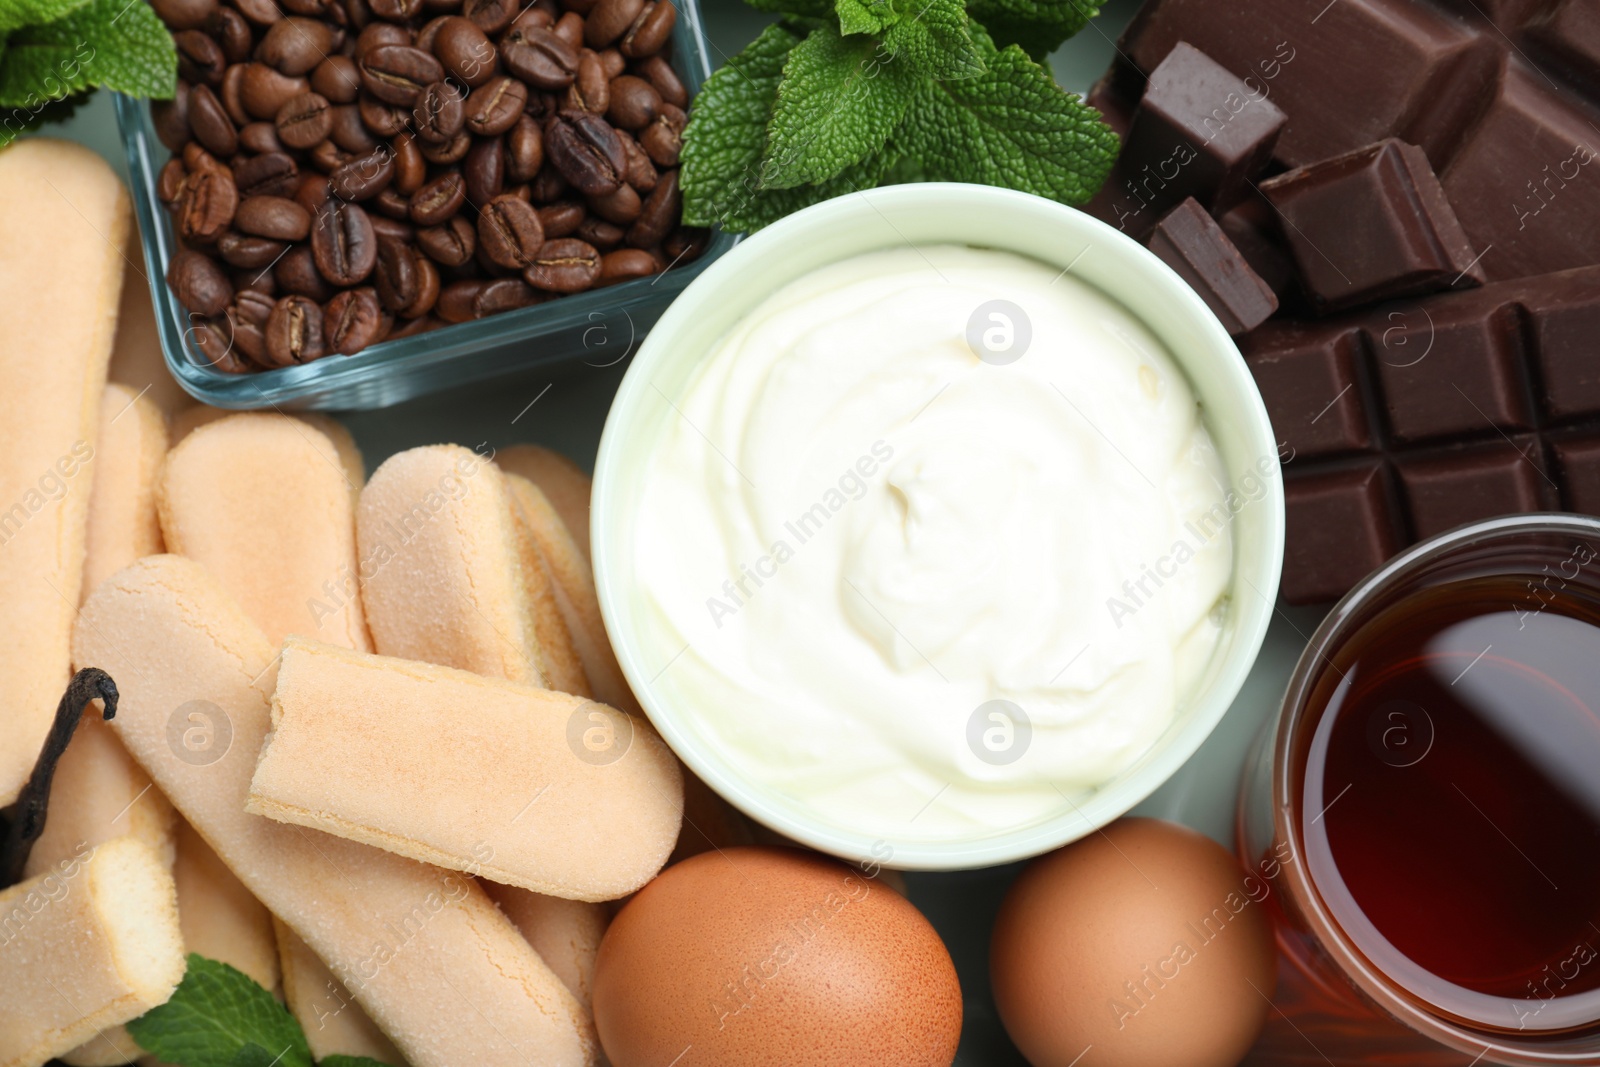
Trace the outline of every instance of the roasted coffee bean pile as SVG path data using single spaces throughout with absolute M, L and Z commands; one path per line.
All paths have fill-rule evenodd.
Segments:
M 175 100 L 152 104 L 155 129 L 173 154 L 157 185 L 183 246 L 171 262 L 166 280 L 191 317 L 189 334 L 214 367 L 232 374 L 288 366 L 598 287 L 655 274 L 701 253 L 708 234 L 681 226 L 677 167 L 689 94 L 668 60 L 676 10 L 665 0 L 367 0 L 151 0 L 178 45 L 180 82 Z

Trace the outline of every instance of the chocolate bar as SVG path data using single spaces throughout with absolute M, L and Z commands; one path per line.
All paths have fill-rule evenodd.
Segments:
M 1291 604 L 1331 601 L 1405 545 L 1468 522 L 1506 513 L 1546 510 L 1600 511 L 1600 360 L 1595 359 L 1600 330 L 1600 265 L 1383 305 L 1327 320 L 1272 320 L 1245 338 L 1240 347 L 1262 391 L 1283 455 L 1289 540 L 1281 589 Z
M 1255 272 L 1215 220 L 1191 197 L 1165 216 L 1151 234 L 1147 246 L 1193 288 L 1234 337 L 1259 326 L 1276 310 L 1279 302 L 1269 286 Z
M 1323 310 L 1352 307 L 1399 295 L 1417 295 L 1446 288 L 1482 284 L 1482 269 L 1422 150 L 1392 137 L 1334 158 L 1293 170 L 1262 183 L 1259 189 L 1283 219 L 1283 231 L 1299 269 L 1299 275 L 1316 304 Z

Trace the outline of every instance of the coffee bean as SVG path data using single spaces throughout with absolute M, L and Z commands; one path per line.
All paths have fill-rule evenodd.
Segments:
M 670 0 L 648 0 L 643 9 L 623 36 L 618 46 L 623 56 L 634 59 L 640 59 L 656 55 L 668 44 L 676 21 L 676 10 Z
M 341 150 L 357 156 L 378 148 L 382 142 L 369 131 L 360 117 L 359 108 L 353 104 L 330 106 L 331 125 L 328 138 Z
M 476 138 L 466 157 L 463 168 L 466 200 L 477 205 L 484 205 L 502 193 L 504 186 L 504 146 L 501 138 Z
M 473 308 L 475 317 L 480 318 L 542 303 L 547 297 L 531 288 L 522 278 L 506 278 L 486 282 L 478 293 Z
M 462 9 L 462 14 L 476 25 L 486 35 L 498 34 L 509 26 L 516 15 L 519 7 L 518 0 L 465 0 Z
M 408 108 L 414 107 L 425 86 L 443 79 L 444 69 L 433 55 L 414 47 L 398 45 L 383 45 L 367 52 L 360 60 L 360 71 L 364 88 L 374 97 L 383 103 Z
M 257 196 L 291 196 L 299 186 L 299 170 L 293 159 L 283 152 L 271 152 L 242 159 L 232 171 L 240 196 L 246 198 Z
M 415 240 L 416 231 L 414 226 L 407 222 L 369 213 L 369 220 L 372 224 L 375 236 L 380 242 L 384 239 L 392 239 L 404 242 L 411 242 Z
M 338 168 L 354 158 L 354 154 L 346 152 L 331 140 L 325 140 L 315 145 L 307 154 L 310 163 L 316 170 L 329 175 Z
M 545 148 L 550 161 L 566 180 L 585 195 L 596 196 L 608 194 L 616 190 L 627 162 L 620 142 L 609 125 L 601 117 L 578 111 L 564 111 L 549 123 L 545 131 Z
M 265 355 L 272 365 L 281 367 L 310 362 L 326 354 L 323 332 L 323 313 L 318 303 L 304 296 L 293 295 L 280 298 L 267 320 L 265 331 Z
M 233 297 L 233 287 L 221 267 L 209 256 L 199 252 L 181 249 L 173 257 L 167 270 L 166 279 L 180 303 L 187 310 L 206 316 L 215 316 L 221 314 Z
M 378 243 L 376 264 L 373 273 L 373 281 L 382 306 L 392 312 L 398 312 L 412 303 L 418 295 L 417 255 L 412 246 L 404 242 L 390 239 L 381 239 Z
M 234 374 L 247 373 L 253 369 L 235 350 L 227 319 L 223 317 L 208 318 L 192 314 L 186 334 L 200 354 L 201 360 L 205 365 L 221 373 Z
M 569 86 L 564 97 L 564 108 L 604 115 L 609 105 L 610 84 L 598 57 L 592 50 L 585 50 L 580 56 L 578 71 L 573 84 Z
M 460 215 L 441 225 L 419 230 L 416 239 L 419 247 L 428 257 L 447 267 L 458 267 L 472 260 L 476 250 L 476 231 L 473 225 Z
M 664 57 L 658 54 L 635 63 L 635 73 L 649 81 L 657 91 L 663 101 L 680 108 L 686 106 L 688 101 L 687 90 L 678 74 Z
M 249 63 L 244 66 L 240 84 L 240 96 L 244 107 L 251 117 L 260 120 L 275 120 L 278 113 L 288 102 L 309 91 L 309 81 L 302 77 L 289 77 L 262 63 Z
M 365 56 L 376 48 L 387 46 L 410 46 L 414 41 L 408 28 L 387 22 L 373 22 L 359 32 L 353 57 L 359 67 Z
M 241 128 L 255 120 L 243 104 L 242 89 L 246 64 L 237 63 L 229 66 L 225 72 L 221 83 L 216 92 L 224 110 L 237 129 Z
M 239 143 L 242 150 L 255 155 L 268 155 L 283 154 L 284 148 L 276 133 L 275 127 L 271 122 L 249 122 L 239 129 Z
M 513 127 L 507 136 L 504 160 L 505 179 L 518 183 L 531 181 L 538 173 L 544 162 L 543 134 L 541 126 L 532 116 L 524 114 Z
M 327 201 L 331 195 L 327 177 L 311 170 L 302 174 L 299 187 L 292 196 L 294 200 L 314 216 L 323 203 Z
M 527 102 L 527 87 L 511 77 L 498 77 L 471 91 L 467 99 L 465 109 L 465 125 L 471 133 L 481 136 L 497 136 L 509 130 L 519 119 Z
M 599 0 L 564 0 L 559 6 L 570 12 L 577 14 L 582 18 L 588 18 Z M 544 0 L 554 7 L 556 6 L 556 0 Z
M 272 299 L 276 298 L 277 284 L 272 271 L 259 269 L 234 270 L 231 280 L 235 288 L 237 304 L 237 294 L 248 292 L 257 293 Z
M 665 174 L 645 201 L 637 218 L 626 235 L 626 243 L 635 248 L 650 248 L 660 244 L 679 223 L 682 203 L 677 170 Z
M 560 293 L 573 293 L 589 289 L 598 278 L 600 267 L 600 254 L 594 247 L 580 240 L 564 238 L 546 242 L 539 250 L 523 275 L 528 284 L 538 289 Z
M 451 170 L 440 175 L 423 186 L 412 199 L 410 205 L 410 217 L 420 226 L 437 226 L 455 215 L 465 201 L 465 185 L 463 176 L 459 171 Z
M 584 41 L 590 48 L 603 49 L 619 39 L 633 24 L 644 9 L 646 0 L 600 0 L 587 18 L 584 25 Z
M 656 118 L 662 102 L 661 96 L 649 81 L 636 76 L 624 75 L 614 80 L 610 86 L 610 103 L 606 113 L 607 118 L 614 126 L 631 131 L 641 130 Z
M 682 132 L 684 128 L 683 112 L 669 103 L 663 102 L 660 115 L 638 135 L 640 145 L 655 165 L 662 167 L 673 167 L 678 164 L 682 145 Z
M 177 208 L 177 227 L 180 234 L 186 241 L 205 244 L 215 241 L 230 225 L 239 202 L 238 192 L 231 175 L 225 169 L 191 171 L 185 183 Z
M 275 117 L 275 128 L 280 140 L 288 148 L 303 150 L 311 148 L 327 138 L 332 126 L 331 107 L 325 98 L 316 93 L 306 92 L 293 98 L 282 106 Z
M 151 5 L 157 16 L 170 30 L 179 31 L 200 29 L 214 16 L 218 9 L 217 0 L 151 0 Z
M 199 29 L 176 32 L 172 36 L 177 53 L 179 77 L 193 86 L 202 84 L 219 86 L 227 65 L 226 58 L 220 45 L 211 37 Z
M 275 299 L 259 291 L 246 289 L 238 291 L 225 313 L 232 339 L 237 350 L 250 360 L 260 363 L 265 363 L 265 325 L 275 304 Z
M 320 20 L 297 17 L 288 17 L 277 22 L 268 29 L 256 50 L 256 59 L 276 69 L 283 74 L 292 77 L 309 74 L 328 57 L 333 48 L 334 30 L 327 23 Z
M 433 40 L 432 51 L 450 75 L 471 88 L 481 85 L 496 75 L 499 58 L 493 45 L 482 29 L 469 19 L 455 14 L 441 20 Z
M 447 325 L 445 321 L 432 315 L 428 315 L 420 318 L 402 322 L 384 339 L 391 340 L 408 338 L 432 331 Z
M 545 241 L 539 214 L 529 205 L 514 197 L 501 196 L 485 204 L 480 211 L 477 229 L 480 250 L 492 263 L 509 270 L 523 270 L 529 267 Z
M 580 58 L 576 48 L 546 28 L 521 29 L 515 27 L 501 43 L 500 54 L 505 66 L 516 76 L 536 88 L 546 90 L 561 90 L 571 85 L 578 71 Z
M 615 47 L 602 50 L 597 53 L 601 66 L 608 80 L 612 80 L 625 74 L 627 66 L 627 60 Z
M 283 17 L 283 12 L 274 0 L 233 0 L 234 5 L 248 21 L 257 26 L 269 26 Z
M 323 59 L 312 72 L 310 78 L 310 88 L 336 105 L 354 104 L 358 98 L 361 85 L 358 68 L 353 58 L 342 55 L 333 55 Z
M 378 194 L 368 205 L 372 210 L 394 220 L 403 221 L 410 218 L 410 199 L 391 186 Z
M 546 239 L 551 240 L 571 236 L 577 229 L 584 219 L 586 212 L 584 205 L 570 201 L 566 201 L 539 207 L 537 211 Z
M 575 231 L 574 236 L 604 252 L 617 248 L 623 241 L 626 231 L 621 227 L 595 216 L 586 216 Z
M 307 17 L 332 19 L 333 13 L 338 6 L 326 0 L 282 0 L 282 6 L 288 15 Z
M 274 196 L 254 196 L 242 200 L 235 214 L 234 227 L 243 233 L 284 242 L 297 242 L 305 239 L 309 232 L 311 217 L 301 206 L 291 199 Z
M 196 142 L 191 142 L 184 147 L 182 155 L 185 166 L 189 172 L 194 173 L 202 172 L 227 173 L 231 176 L 231 170 L 223 164 Z
M 164 205 L 171 207 L 177 203 L 181 196 L 187 176 L 187 172 L 181 159 L 175 157 L 166 162 L 157 176 L 157 197 Z
M 596 287 L 607 286 L 651 275 L 659 270 L 654 256 L 642 249 L 628 248 L 607 253 L 601 257 L 599 272 L 595 282 Z
M 709 241 L 709 232 L 702 228 L 679 227 L 663 241 L 662 250 L 670 262 L 675 263 L 691 261 L 701 255 Z
M 447 166 L 460 162 L 466 155 L 472 146 L 473 138 L 464 128 L 450 141 L 444 144 L 430 144 L 419 139 L 417 143 L 418 149 L 425 160 L 437 166 Z
M 417 16 L 422 7 L 421 0 L 368 0 L 368 5 L 374 16 L 395 23 L 403 23 Z
M 547 163 L 534 178 L 530 188 L 531 199 L 536 204 L 544 204 L 551 203 L 561 198 L 571 187 L 553 166 Z
M 589 196 L 587 200 L 591 211 L 602 218 L 620 226 L 629 227 L 642 213 L 642 201 L 638 194 L 630 185 L 622 184 L 611 192 L 600 196 Z
M 442 145 L 453 141 L 462 128 L 464 120 L 463 98 L 459 89 L 449 82 L 439 81 L 426 86 L 419 96 L 412 112 L 412 126 L 418 139 L 426 144 Z
M 572 11 L 568 11 L 560 16 L 550 29 L 575 49 L 584 47 L 584 17 Z
M 393 179 L 395 171 L 392 150 L 384 145 L 344 163 L 329 173 L 329 188 L 332 196 L 347 201 L 360 202 L 372 199 L 389 186 Z
M 284 293 L 303 295 L 320 303 L 328 301 L 336 291 L 317 269 L 311 246 L 299 245 L 290 249 L 271 269 L 278 288 Z
M 376 259 L 376 237 L 366 212 L 359 206 L 333 198 L 321 206 L 313 220 L 311 235 L 311 247 L 317 269 L 330 283 L 342 286 L 357 286 L 372 272 Z
M 332 351 L 347 355 L 352 355 L 379 341 L 383 334 L 384 315 L 375 290 L 369 286 L 342 291 L 331 299 L 324 308 L 323 322 L 326 344 Z
M 409 109 L 383 103 L 368 93 L 363 93 L 358 100 L 358 111 L 364 124 L 376 136 L 384 138 L 397 138 L 406 131 L 409 118 Z
M 207 30 L 220 44 L 226 62 L 233 65 L 241 64 L 249 58 L 253 44 L 253 33 L 249 25 L 236 9 L 221 6 L 207 25 Z
M 229 231 L 218 238 L 216 245 L 217 251 L 224 261 L 234 267 L 249 270 L 261 271 L 271 266 L 284 254 L 289 246 L 283 242 Z
M 476 312 L 478 300 L 481 295 L 486 283 L 478 280 L 466 280 L 453 282 L 443 287 L 435 312 L 447 323 L 460 323 L 470 321 L 478 316 Z
M 617 135 L 622 142 L 627 160 L 627 164 L 623 177 L 624 181 L 642 195 L 647 194 L 653 190 L 659 180 L 659 173 L 647 154 L 634 138 L 626 132 L 618 131 Z
M 441 279 L 438 269 L 431 259 L 422 254 L 412 247 L 417 274 L 417 295 L 410 305 L 398 312 L 402 318 L 411 319 L 427 315 L 435 308 L 441 289 Z
M 188 84 L 179 80 L 174 98 L 169 101 L 151 101 L 151 116 L 159 141 L 173 153 L 180 152 L 191 137 L 188 121 Z

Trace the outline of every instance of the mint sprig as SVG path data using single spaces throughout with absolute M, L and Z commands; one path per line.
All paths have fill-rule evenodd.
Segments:
M 0 147 L 54 115 L 53 106 L 63 101 L 71 102 L 87 89 L 101 87 L 139 96 L 170 99 L 176 87 L 177 57 L 171 35 L 145 0 L 0 0 Z
M 1118 149 L 1117 138 L 1095 110 L 1057 86 L 1049 72 L 1011 37 L 1023 31 L 1029 47 L 1053 46 L 1081 28 L 1098 8 L 1085 0 L 930 0 L 749 0 L 753 7 L 785 15 L 707 81 L 697 98 L 684 136 L 680 175 L 685 223 L 751 231 L 819 200 L 892 181 L 951 180 L 1005 186 L 1077 205 L 1089 200 L 1104 182 Z M 987 10 L 1005 30 L 998 42 L 976 15 Z
M 161 1061 L 181 1067 L 314 1067 L 310 1051 L 300 1023 L 269 991 L 232 966 L 190 953 L 185 976 L 169 1001 L 127 1024 L 128 1031 L 141 1046 Z M 322 1060 L 319 1067 L 386 1067 L 370 1058 L 335 1055 Z

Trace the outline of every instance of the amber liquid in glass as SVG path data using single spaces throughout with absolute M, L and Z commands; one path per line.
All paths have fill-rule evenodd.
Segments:
M 1309 873 L 1332 916 L 1364 956 L 1418 1001 L 1475 1026 L 1508 1032 L 1573 1032 L 1600 1020 L 1600 705 L 1600 586 L 1588 585 L 1600 561 L 1536 562 L 1527 576 L 1466 579 L 1417 594 L 1369 621 L 1327 663 L 1311 706 L 1323 706 L 1298 747 L 1303 764 L 1300 826 Z

